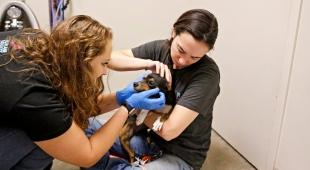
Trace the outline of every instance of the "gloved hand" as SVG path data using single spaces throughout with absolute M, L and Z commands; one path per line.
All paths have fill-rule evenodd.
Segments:
M 130 97 L 131 95 L 135 93 L 135 90 L 133 88 L 133 83 L 138 81 L 142 81 L 140 80 L 144 79 L 142 78 L 148 74 L 143 74 L 143 75 L 133 81 L 124 89 L 116 92 L 116 98 L 119 105 L 122 105 L 123 101 L 124 101 Z
M 130 106 L 137 109 L 152 110 L 158 110 L 163 108 L 165 104 L 165 97 L 164 93 L 161 92 L 160 93 L 158 88 L 154 88 L 156 89 L 153 89 L 137 93 L 132 94 L 129 98 L 125 100 Z M 161 97 L 157 98 L 148 98 L 151 96 L 159 93 Z

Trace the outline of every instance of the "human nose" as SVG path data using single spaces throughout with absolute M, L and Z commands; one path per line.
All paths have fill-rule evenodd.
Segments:
M 181 65 L 182 63 L 182 65 L 187 63 L 187 59 L 186 58 L 188 57 L 184 56 L 180 56 L 178 60 Z
M 107 67 L 103 67 L 102 74 L 102 75 L 106 75 L 107 73 Z

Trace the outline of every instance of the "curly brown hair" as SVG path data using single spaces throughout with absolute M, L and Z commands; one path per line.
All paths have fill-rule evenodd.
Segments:
M 26 56 L 31 56 L 31 60 L 26 60 L 28 64 L 33 64 L 40 67 L 32 67 L 29 69 L 22 71 L 28 71 L 39 68 L 42 73 L 49 79 L 54 87 L 58 89 L 61 95 L 62 99 L 72 116 L 74 121 L 83 129 L 87 127 L 89 123 L 88 118 L 99 115 L 100 113 L 100 109 L 98 105 L 98 96 L 103 93 L 104 85 L 100 77 L 94 81 L 90 64 L 93 59 L 106 51 L 105 47 L 109 41 L 114 37 L 110 28 L 104 26 L 97 21 L 86 15 L 77 15 L 65 20 L 56 26 L 49 35 L 44 31 L 40 29 L 25 29 L 18 33 L 18 35 L 10 38 L 11 43 L 13 41 L 15 45 L 11 47 L 10 51 L 11 55 L 11 59 L 17 60 L 23 57 L 23 53 Z M 18 47 L 22 47 L 22 53 L 20 48 Z

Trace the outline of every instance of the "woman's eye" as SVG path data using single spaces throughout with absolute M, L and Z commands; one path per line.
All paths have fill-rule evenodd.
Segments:
M 109 63 L 107 62 L 103 63 L 100 64 L 103 66 L 105 66 Z
M 184 51 L 178 46 L 177 49 L 179 53 L 183 53 L 184 55 L 185 51 Z
M 178 48 L 179 53 L 180 53 L 184 54 L 185 52 L 179 49 Z

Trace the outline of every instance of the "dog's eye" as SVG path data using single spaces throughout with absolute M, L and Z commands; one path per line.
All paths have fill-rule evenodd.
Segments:
M 148 85 L 151 87 L 155 86 L 155 82 L 154 81 L 150 81 L 149 80 Z

